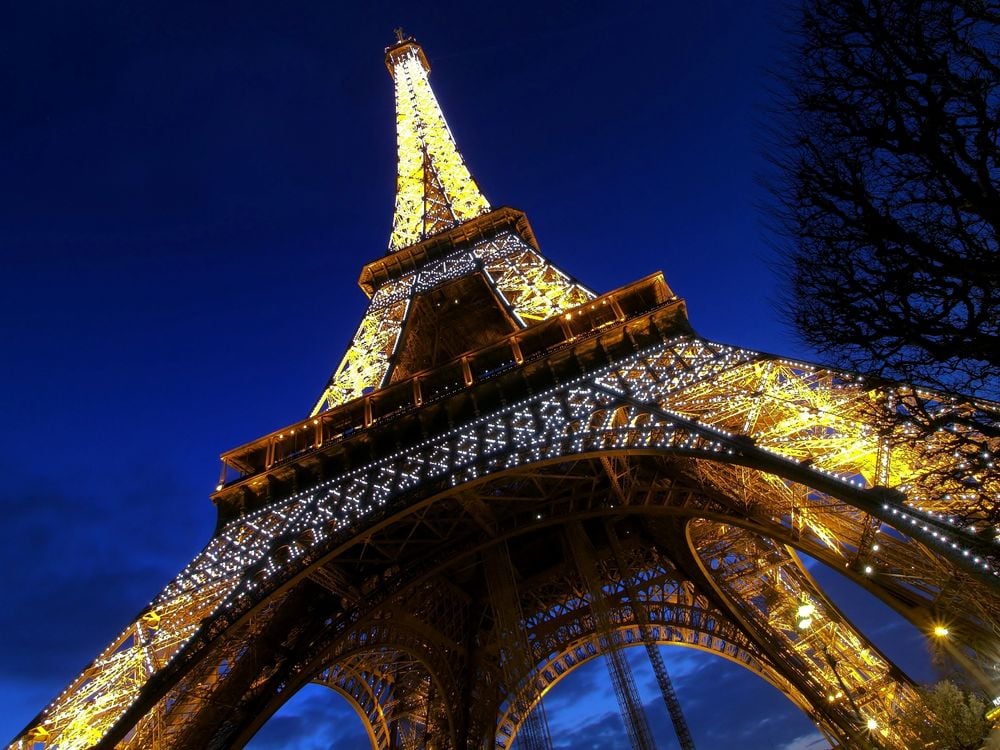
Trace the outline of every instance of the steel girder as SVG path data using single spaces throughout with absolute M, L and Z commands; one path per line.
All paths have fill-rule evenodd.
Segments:
M 419 269 L 386 282 L 377 289 L 343 359 L 314 406 L 312 414 L 340 405 L 386 383 L 391 375 L 392 356 L 396 351 L 414 299 L 446 282 L 474 273 L 480 273 L 496 296 L 520 326 L 546 319 L 586 302 L 595 294 L 553 266 L 515 232 L 507 231 L 475 242 L 470 248 L 455 250 Z
M 491 211 L 456 147 L 427 79 L 429 65 L 419 45 L 401 37 L 385 54 L 396 95 L 398 176 L 390 255 L 365 267 L 360 281 L 372 302 L 341 364 L 326 385 L 312 413 L 363 404 L 327 441 L 322 418 L 300 428 L 275 458 L 282 432 L 256 447 L 243 488 L 259 502 L 250 509 L 235 500 L 210 543 L 15 741 L 14 748 L 239 746 L 298 686 L 317 679 L 351 697 L 378 746 L 470 747 L 512 738 L 518 729 L 504 682 L 546 688 L 612 636 L 636 643 L 651 629 L 657 642 L 685 641 L 752 665 L 845 744 L 905 747 L 909 739 L 892 721 L 897 707 L 911 698 L 906 681 L 843 619 L 796 560 L 792 546 L 844 571 L 922 628 L 944 617 L 967 659 L 996 660 L 998 546 L 991 537 L 1000 490 L 988 440 L 965 441 L 969 413 L 1000 407 L 893 385 L 716 343 L 692 335 L 680 304 L 661 280 L 629 292 L 646 307 L 626 312 L 613 295 L 603 301 L 541 257 L 524 216 L 509 208 Z M 416 374 L 399 408 L 422 433 L 393 433 L 405 420 L 394 408 L 375 418 L 368 392 L 388 385 L 413 303 L 444 283 L 476 274 L 520 332 L 495 364 L 487 350 L 472 368 L 464 357 L 426 398 Z M 475 575 L 485 550 L 501 541 L 545 539 L 551 549 L 559 523 L 632 523 L 657 556 L 625 571 L 600 561 L 601 590 L 614 590 L 605 603 L 556 559 L 515 586 L 533 655 L 520 678 L 502 673 L 502 640 L 490 615 L 489 594 Z M 299 472 L 302 460 L 360 444 L 346 469 Z M 925 440 L 899 416 L 921 408 L 943 426 Z M 562 336 L 525 362 L 518 336 L 545 338 L 559 320 Z M 637 623 L 622 582 L 630 575 L 629 587 L 646 594 L 651 623 Z M 282 461 L 291 476 L 291 490 L 253 493 Z M 792 629 L 790 617 L 805 605 L 816 625 Z M 859 738 L 857 722 L 871 717 L 879 734 Z M 522 575 L 537 562 L 525 551 L 512 562 Z M 601 612 L 596 629 L 585 591 Z M 642 332 L 627 320 L 645 315 Z
M 929 502 L 930 511 L 912 504 L 905 493 L 870 486 L 884 438 L 864 417 L 886 390 L 833 372 L 683 335 L 525 398 L 325 481 L 228 524 L 128 628 L 126 635 L 144 627 L 152 633 L 157 660 L 139 658 L 149 647 L 145 639 L 117 639 L 18 740 L 26 748 L 33 737 L 56 747 L 83 747 L 102 735 L 109 746 L 131 731 L 217 638 L 238 625 L 265 601 L 354 536 L 402 510 L 420 496 L 478 483 L 495 474 L 584 456 L 668 453 L 685 457 L 702 469 L 705 483 L 742 500 L 741 520 L 793 541 L 800 548 L 825 560 L 865 561 L 867 586 L 887 598 L 904 591 L 910 618 L 922 625 L 932 616 L 948 616 L 978 649 L 977 634 L 988 632 L 997 604 L 992 583 L 997 562 L 994 544 L 950 524 L 941 512 L 961 513 L 965 498 L 929 496 L 933 488 L 915 483 L 905 440 L 890 446 L 890 475 Z M 860 549 L 874 518 L 882 531 L 878 548 Z M 731 487 L 732 471 L 744 471 L 755 480 Z M 734 422 L 747 427 L 749 435 L 732 431 Z M 142 668 L 119 669 L 126 660 Z M 727 397 L 706 396 L 714 388 Z M 915 583 L 903 584 L 901 570 Z

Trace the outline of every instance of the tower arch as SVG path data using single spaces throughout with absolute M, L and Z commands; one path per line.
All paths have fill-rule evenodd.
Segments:
M 739 654 L 752 654 L 847 746 L 860 744 L 858 721 L 873 720 L 888 748 L 907 748 L 910 738 L 890 721 L 898 706 L 913 698 L 906 682 L 826 600 L 789 547 L 845 567 L 915 621 L 933 611 L 954 617 L 957 638 L 973 657 L 988 653 L 989 625 L 999 619 L 1000 546 L 964 521 L 996 523 L 989 510 L 1000 488 L 995 470 L 963 486 L 965 457 L 952 454 L 953 426 L 970 413 L 1000 413 L 1000 406 L 943 394 L 920 395 L 945 427 L 919 444 L 896 419 L 906 387 L 706 340 L 693 331 L 682 302 L 658 273 L 599 296 L 544 258 L 524 213 L 508 207 L 490 208 L 465 164 L 429 87 L 427 58 L 413 39 L 401 38 L 385 52 L 397 102 L 397 198 L 389 253 L 365 265 L 358 281 L 371 301 L 362 322 L 308 417 L 225 453 L 214 499 L 219 526 L 206 546 L 11 744 L 12 749 L 234 747 L 295 688 L 326 673 L 363 708 L 377 742 L 385 742 L 394 721 L 411 720 L 424 745 L 459 749 L 495 738 L 500 709 L 537 665 L 555 664 L 589 627 L 608 643 L 628 635 L 640 601 L 624 585 L 641 590 L 649 576 L 632 581 L 607 551 L 618 533 L 631 538 L 624 548 L 651 569 L 675 570 L 686 600 L 658 614 L 704 611 L 746 640 Z M 433 308 L 444 289 L 490 303 L 505 324 L 459 329 L 442 357 L 420 351 L 415 331 L 447 325 Z M 503 543 L 510 550 L 510 577 L 535 640 L 506 644 L 483 555 Z M 415 665 L 405 693 L 413 707 L 386 709 L 384 663 L 405 652 Z M 529 673 L 514 678 L 500 654 L 531 648 Z M 553 635 L 545 615 L 560 609 L 575 631 Z M 591 607 L 590 627 L 565 604 L 568 596 Z M 707 620 L 688 630 L 700 638 L 710 629 Z

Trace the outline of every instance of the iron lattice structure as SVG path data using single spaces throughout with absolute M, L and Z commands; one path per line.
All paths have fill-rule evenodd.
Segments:
M 468 172 L 429 86 L 427 60 L 418 44 L 403 38 L 385 54 L 395 84 L 399 171 L 389 254 L 365 266 L 359 283 L 372 300 L 361 326 L 308 418 L 224 454 L 217 531 L 205 548 L 9 746 L 13 748 L 239 748 L 300 686 L 317 681 L 344 695 L 362 716 L 374 748 L 510 748 L 517 736 L 530 748 L 549 746 L 540 696 L 580 664 L 605 656 L 634 748 L 653 746 L 621 648 L 673 644 L 714 652 L 753 671 L 787 695 L 840 747 L 909 748 L 913 740 L 899 715 L 917 696 L 912 684 L 827 598 L 798 558 L 799 551 L 841 571 L 923 630 L 947 621 L 956 653 L 972 671 L 996 658 L 998 548 L 993 539 L 998 482 L 992 471 L 955 485 L 944 479 L 970 463 L 957 427 L 920 440 L 899 414 L 916 397 L 946 423 L 997 405 L 931 394 L 702 339 L 689 326 L 684 306 L 658 273 L 599 297 L 545 260 L 522 212 L 491 208 Z M 661 661 L 653 661 L 674 718 L 681 714 Z

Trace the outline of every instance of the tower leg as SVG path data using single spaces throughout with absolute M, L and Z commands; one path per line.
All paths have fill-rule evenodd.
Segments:
M 534 667 L 530 642 L 523 626 L 524 619 L 517 591 L 513 567 L 506 544 L 499 544 L 485 554 L 485 569 L 500 647 L 498 656 L 504 681 L 510 693 L 509 697 L 521 719 L 520 729 L 515 739 L 518 746 L 524 750 L 552 750 L 552 743 L 543 706 L 540 699 L 532 710 L 534 687 L 531 678 Z M 521 678 L 526 681 L 520 685 Z
M 577 521 L 569 524 L 565 530 L 570 549 L 590 601 L 591 612 L 604 654 L 609 673 L 629 739 L 632 750 L 655 750 L 656 746 L 646 718 L 630 667 L 614 636 L 614 625 L 594 558 L 592 546 L 581 523 Z
M 672 722 L 681 750 L 695 750 L 694 741 L 682 711 L 681 705 L 658 647 L 651 633 L 648 613 L 645 606 L 639 599 L 629 577 L 626 573 L 625 558 L 620 542 L 612 524 L 608 522 L 606 529 L 608 537 L 633 615 L 635 619 L 662 696 Z

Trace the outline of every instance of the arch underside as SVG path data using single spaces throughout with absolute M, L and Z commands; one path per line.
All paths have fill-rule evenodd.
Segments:
M 803 711 L 811 714 L 809 700 L 772 664 L 768 656 L 720 611 L 707 606 L 703 597 L 694 596 L 692 584 L 677 580 L 676 572 L 636 570 L 630 574 L 644 585 L 643 593 L 662 596 L 643 605 L 651 624 L 645 630 L 639 627 L 627 602 L 617 601 L 613 611 L 616 626 L 612 636 L 617 649 L 648 643 L 688 647 L 717 655 L 749 670 L 771 684 Z M 400 691 L 409 696 L 415 693 L 426 702 L 427 688 L 426 671 L 404 654 L 388 650 L 338 658 L 337 664 L 324 669 L 313 682 L 329 686 L 349 699 L 366 726 L 373 748 L 409 747 L 405 737 L 394 746 L 392 721 L 407 726 L 411 740 L 420 740 L 423 731 L 420 699 L 400 708 Z M 603 654 L 609 642 L 597 633 L 588 606 L 579 600 L 580 607 L 571 612 L 559 605 L 561 622 L 557 626 L 542 613 L 532 613 L 529 639 L 537 645 L 544 639 L 552 653 L 523 678 L 518 690 L 527 700 L 521 704 L 533 708 L 553 686 L 583 664 Z M 504 684 L 496 725 L 495 747 L 511 747 L 525 716 L 517 715 L 511 690 Z M 536 602 L 541 590 L 521 590 L 525 603 Z M 401 675 L 410 675 L 410 688 L 401 688 Z M 387 663 L 393 665 L 389 679 L 381 672 Z M 499 651 L 500 643 L 493 643 L 491 648 Z M 417 690 L 412 692 L 412 682 L 418 682 Z
M 910 699 L 908 684 L 837 612 L 803 571 L 789 548 L 763 535 L 761 525 L 734 512 L 737 501 L 712 488 L 699 460 L 641 454 L 628 457 L 629 479 L 609 455 L 512 470 L 501 476 L 425 499 L 407 514 L 316 568 L 284 595 L 293 611 L 329 596 L 331 623 L 292 652 L 258 688 L 267 699 L 247 705 L 245 724 L 233 720 L 230 736 L 210 735 L 221 746 L 239 747 L 300 686 L 314 680 L 334 685 L 353 697 L 378 747 L 404 747 L 427 734 L 449 737 L 456 747 L 479 746 L 484 736 L 513 737 L 522 717 L 509 715 L 511 689 L 505 683 L 478 560 L 485 549 L 504 540 L 511 550 L 537 672 L 518 682 L 532 704 L 584 643 L 601 645 L 581 585 L 560 549 L 562 524 L 581 519 L 599 544 L 602 524 L 613 523 L 628 540 L 630 579 L 648 613 L 655 641 L 698 645 L 734 659 L 772 683 L 833 736 L 849 743 L 859 719 L 848 699 L 887 725 L 900 703 Z M 605 549 L 599 562 L 621 638 L 637 643 L 637 626 L 618 570 Z M 822 631 L 807 642 L 797 637 L 794 611 L 805 596 L 823 610 Z M 172 746 L 189 745 L 213 730 L 209 711 L 175 736 Z M 735 582 L 767 581 L 767 591 L 725 588 L 713 582 L 720 558 Z M 739 543 L 742 554 L 768 558 L 769 572 L 719 548 Z M 379 574 L 360 582 L 344 571 L 365 559 Z M 236 677 L 224 703 L 244 701 L 246 678 Z M 234 644 L 261 640 L 245 630 L 226 639 Z M 835 647 L 838 667 L 832 670 L 823 652 Z M 454 540 L 447 555 L 440 557 L 440 539 Z M 456 705 L 468 707 L 468 715 L 454 716 Z M 471 685 L 462 678 L 477 663 Z M 483 644 L 474 654 L 467 645 L 473 641 Z M 199 683 L 204 677 L 193 675 L 184 682 Z M 815 553 L 800 537 L 795 544 Z
M 776 360 L 691 337 L 678 337 L 627 361 L 595 370 L 333 477 L 229 524 L 51 709 L 47 726 L 71 739 L 55 747 L 80 747 L 66 718 L 75 708 L 106 746 L 142 747 L 153 736 L 164 746 L 194 746 L 210 735 L 218 747 L 236 746 L 297 687 L 336 663 L 338 644 L 367 632 L 394 649 L 400 622 L 410 629 L 408 653 L 420 655 L 434 693 L 424 707 L 425 727 L 457 744 L 493 732 L 497 715 L 455 717 L 446 706 L 503 702 L 469 677 L 491 669 L 464 640 L 484 603 L 475 569 L 480 550 L 503 539 L 545 538 L 558 550 L 557 526 L 569 519 L 609 519 L 639 526 L 636 532 L 669 561 L 686 549 L 683 574 L 713 606 L 742 628 L 776 664 L 777 648 L 792 649 L 804 674 L 832 669 L 789 637 L 776 638 L 771 604 L 816 587 L 794 571 L 787 544 L 847 573 L 921 628 L 944 614 L 971 655 L 989 638 L 988 622 L 1000 614 L 993 588 L 934 538 L 911 529 L 932 522 L 898 497 L 865 488 L 900 485 L 938 511 L 958 512 L 967 499 L 934 495 L 914 474 L 919 457 L 902 438 L 874 430 L 870 410 L 885 393 L 818 368 Z M 715 579 L 712 560 L 729 560 L 742 559 L 750 581 L 760 560 L 774 558 L 773 593 L 732 589 Z M 815 706 L 831 678 L 813 674 L 795 687 L 836 736 L 850 732 L 859 710 Z M 240 707 L 228 723 L 213 712 L 212 703 Z M 281 645 L 265 657 L 250 654 L 270 639 Z
M 497 746 L 508 747 L 524 717 L 515 708 L 532 704 L 582 659 L 613 648 L 649 642 L 686 645 L 717 653 L 765 678 L 833 736 L 848 744 L 858 738 L 857 730 L 873 718 L 883 729 L 892 726 L 898 710 L 917 698 L 907 679 L 848 623 L 817 586 L 789 548 L 740 527 L 694 517 L 605 523 L 609 526 L 619 525 L 632 539 L 620 561 L 606 551 L 598 556 L 604 596 L 611 606 L 613 632 L 601 633 L 589 604 L 580 596 L 575 571 L 563 570 L 558 586 L 546 585 L 548 593 L 571 592 L 556 603 L 537 599 L 533 591 L 525 591 L 524 612 L 534 612 L 525 620 L 538 666 L 512 689 L 508 689 L 497 726 Z M 813 608 L 815 625 L 801 630 L 796 612 L 806 602 Z M 884 740 L 904 747 L 910 738 L 884 730 Z M 675 542 L 682 531 L 689 541 L 686 550 Z M 529 700 L 512 700 L 520 691 L 527 691 Z M 679 570 L 699 571 L 685 578 Z

